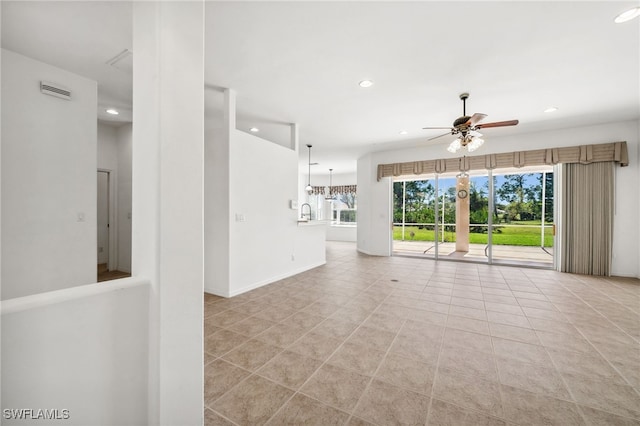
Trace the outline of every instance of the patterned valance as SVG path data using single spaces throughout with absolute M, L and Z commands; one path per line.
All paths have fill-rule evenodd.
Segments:
M 312 190 L 310 193 L 310 194 L 317 195 L 324 195 L 325 193 L 325 187 L 323 186 L 312 186 Z
M 342 185 L 338 186 L 330 186 L 329 189 L 329 195 L 331 196 L 343 194 L 349 194 L 356 195 L 357 191 L 357 185 Z
M 627 143 L 623 141 L 610 143 L 523 151 L 456 158 L 419 161 L 388 164 L 379 164 L 377 170 L 377 180 L 387 177 L 393 177 L 450 172 L 502 168 L 547 165 L 554 165 L 560 163 L 576 163 L 587 164 L 597 162 L 611 161 L 618 162 L 622 166 L 628 166 L 628 158 Z

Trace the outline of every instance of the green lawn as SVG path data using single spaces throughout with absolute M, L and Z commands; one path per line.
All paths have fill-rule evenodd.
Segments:
M 494 226 L 493 239 L 493 245 L 534 246 L 540 246 L 540 227 L 518 226 L 514 225 L 527 225 L 532 224 L 539 225 L 539 223 L 521 222 L 512 222 L 508 225 L 502 224 Z M 405 240 L 410 241 L 434 241 L 434 233 L 433 229 L 420 229 L 416 226 L 411 226 L 405 225 Z M 487 244 L 488 235 L 485 233 L 470 233 L 470 243 L 481 244 Z M 544 247 L 553 247 L 552 228 L 546 228 Z M 393 236 L 394 240 L 402 240 L 402 226 L 394 226 Z M 446 231 L 445 234 L 445 242 L 455 242 L 455 232 Z M 410 232 L 414 233 L 413 238 Z M 442 234 L 438 237 L 442 239 Z

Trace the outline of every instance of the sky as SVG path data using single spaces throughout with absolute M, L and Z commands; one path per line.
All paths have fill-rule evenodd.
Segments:
M 485 195 L 488 191 L 487 188 L 488 176 L 471 176 L 470 181 L 479 189 L 484 189 Z M 456 183 L 456 177 L 444 178 L 440 177 L 438 183 L 440 192 L 445 191 L 451 187 L 455 187 Z M 539 177 L 541 173 L 528 173 L 525 180 L 527 186 L 534 186 L 539 184 Z M 500 187 L 506 180 L 504 175 L 496 175 L 496 189 Z M 506 203 L 506 200 L 501 199 L 498 194 L 497 199 L 498 203 Z M 435 179 L 428 179 L 431 183 L 431 184 L 435 186 Z

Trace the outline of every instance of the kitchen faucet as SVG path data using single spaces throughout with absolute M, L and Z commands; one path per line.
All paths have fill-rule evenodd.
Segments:
M 311 207 L 309 203 L 303 203 L 301 206 L 301 219 L 304 219 L 306 215 L 307 216 L 308 216 L 308 220 L 311 220 Z M 304 212 L 304 206 L 308 206 L 309 210 L 310 211 L 306 214 Z

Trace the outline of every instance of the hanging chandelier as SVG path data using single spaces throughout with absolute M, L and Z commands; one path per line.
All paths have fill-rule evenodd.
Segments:
M 312 194 L 313 188 L 310 183 L 310 178 L 311 158 L 311 150 L 312 146 L 311 144 L 307 144 L 308 150 L 308 184 L 305 189 L 308 194 Z
M 325 200 L 332 200 L 336 199 L 335 195 L 333 194 L 332 177 L 332 168 L 329 169 L 330 173 L 330 183 L 329 187 L 328 196 L 325 196 Z

